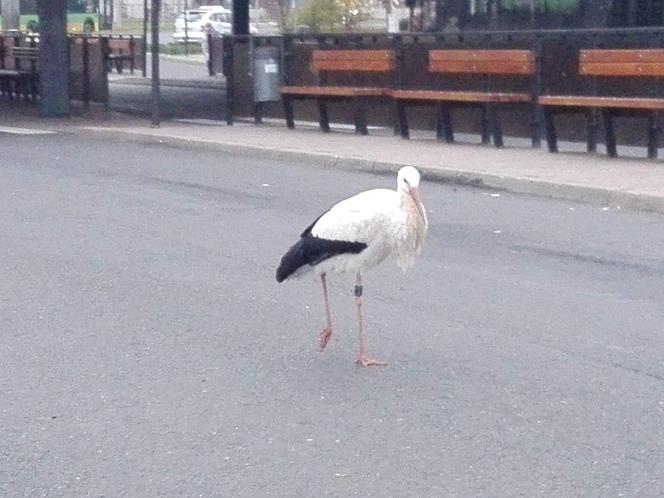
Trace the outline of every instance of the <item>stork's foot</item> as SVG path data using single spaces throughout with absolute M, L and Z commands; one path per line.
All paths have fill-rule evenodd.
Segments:
M 332 328 L 328 326 L 321 333 L 319 337 L 319 352 L 323 352 L 325 348 L 330 340 L 333 334 Z
M 355 362 L 363 367 L 378 366 L 386 366 L 387 364 L 388 363 L 378 360 L 369 358 L 363 355 L 363 356 L 358 357 L 358 358 Z

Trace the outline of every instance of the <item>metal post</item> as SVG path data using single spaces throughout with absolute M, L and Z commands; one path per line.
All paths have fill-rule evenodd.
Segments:
M 129 40 L 129 44 L 130 66 L 130 70 L 131 74 L 134 74 L 135 66 L 135 45 L 134 36 L 130 34 Z
M 215 54 L 213 42 L 211 33 L 207 32 L 206 36 L 208 47 L 208 60 L 205 62 L 207 63 L 209 76 L 215 76 L 214 64 L 213 63 Z
M 90 100 L 90 75 L 89 52 L 89 36 L 86 34 L 84 34 L 82 40 L 83 74 L 83 98 L 84 108 L 87 109 L 89 108 Z
M 104 84 L 104 104 L 105 110 L 110 110 L 110 94 L 109 83 L 108 72 L 105 67 L 103 72 Z M 100 42 L 102 45 L 102 51 L 105 62 L 107 60 L 107 56 L 110 52 L 109 43 L 109 37 L 101 37 Z
M 185 55 L 189 55 L 189 47 L 188 18 L 187 14 L 188 6 L 188 1 L 184 0 L 184 15 L 185 37 Z
M 232 27 L 232 33 L 235 35 L 245 35 L 249 34 L 249 0 L 233 0 L 232 19 L 233 20 Z
M 145 78 L 147 75 L 147 36 L 149 13 L 148 0 L 144 0 L 143 19 L 143 38 L 142 57 L 142 76 Z
M 159 26 L 160 8 L 161 0 L 151 0 L 152 11 L 151 14 L 151 39 L 152 77 L 151 111 L 152 117 L 152 126 L 159 127 L 161 118 L 160 113 L 160 83 L 159 60 Z
M 234 91 L 235 87 L 234 82 L 234 51 L 233 38 L 232 36 L 224 35 L 222 40 L 223 60 L 223 73 L 226 78 L 226 121 L 229 126 L 233 125 L 234 97 Z M 284 103 L 287 103 L 288 99 L 284 99 Z

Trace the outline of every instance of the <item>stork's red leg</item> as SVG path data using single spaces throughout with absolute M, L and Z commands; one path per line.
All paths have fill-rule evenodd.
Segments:
M 332 323 L 326 279 L 326 274 L 322 272 L 321 278 L 326 316 L 326 326 L 319 336 L 319 351 L 323 351 L 327 345 L 332 336 L 333 332 L 332 327 Z
M 375 366 L 383 366 L 387 364 L 379 360 L 368 358 L 366 354 L 366 339 L 364 333 L 364 328 L 363 299 L 362 295 L 363 291 L 362 281 L 360 272 L 358 272 L 356 278 L 355 295 L 358 323 L 359 347 L 359 351 L 357 363 L 364 367 Z

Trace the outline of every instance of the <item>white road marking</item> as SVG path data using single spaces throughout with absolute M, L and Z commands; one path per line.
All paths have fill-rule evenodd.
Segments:
M 13 127 L 0 126 L 0 133 L 10 134 L 17 135 L 42 135 L 55 134 L 55 131 L 47 130 L 34 129 Z

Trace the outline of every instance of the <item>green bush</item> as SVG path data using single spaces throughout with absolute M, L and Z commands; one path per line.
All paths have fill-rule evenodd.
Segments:
M 160 44 L 160 53 L 167 55 L 185 55 L 187 52 L 183 43 L 170 43 L 168 44 Z M 200 43 L 190 42 L 188 46 L 188 54 L 202 54 L 202 48 Z M 148 51 L 150 51 L 150 47 L 148 44 Z
M 300 26 L 304 25 L 308 27 L 312 33 L 331 32 L 336 30 L 343 24 L 344 10 L 336 0 L 308 0 L 307 2 L 299 12 L 297 18 L 297 22 Z

